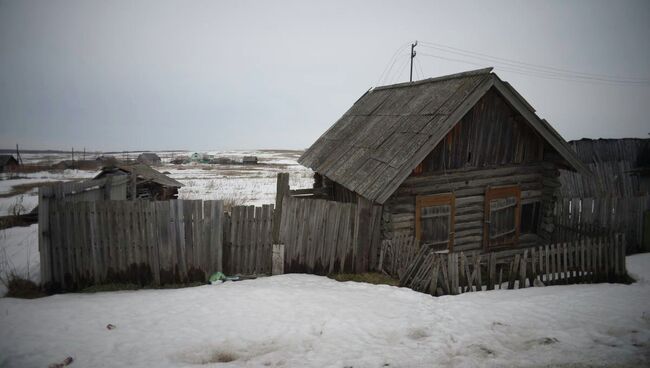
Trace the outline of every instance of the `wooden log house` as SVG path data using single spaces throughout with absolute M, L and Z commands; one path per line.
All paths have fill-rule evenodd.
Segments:
M 513 87 L 488 68 L 435 78 L 374 88 L 367 92 L 301 156 L 298 162 L 316 172 L 313 194 L 317 197 L 340 202 L 353 202 L 360 206 L 382 206 L 381 239 L 391 239 L 397 234 L 414 236 L 419 244 L 425 244 L 439 251 L 498 250 L 538 245 L 549 239 L 554 230 L 553 208 L 560 185 L 559 168 L 589 174 L 589 170 L 576 156 L 567 143 L 547 121 L 537 116 L 534 109 Z

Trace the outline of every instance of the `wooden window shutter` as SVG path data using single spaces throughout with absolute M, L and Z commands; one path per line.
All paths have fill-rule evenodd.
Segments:
M 439 250 L 447 249 L 452 252 L 454 239 L 455 215 L 455 197 L 453 193 L 436 195 L 422 196 L 416 197 L 415 229 L 416 237 L 418 244 L 426 245 Z
M 485 196 L 484 229 L 483 233 L 484 242 L 484 246 L 486 250 L 497 247 L 506 246 L 513 246 L 518 244 L 520 232 L 521 191 L 519 186 L 508 186 L 510 187 L 492 188 L 487 188 Z

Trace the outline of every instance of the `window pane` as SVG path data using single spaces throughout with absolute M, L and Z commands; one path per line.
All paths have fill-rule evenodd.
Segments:
M 498 238 L 515 232 L 515 213 L 517 201 L 516 197 L 507 197 L 505 198 L 494 199 L 490 201 L 490 214 L 489 235 L 490 239 Z
M 449 205 L 440 205 L 436 206 L 425 207 L 421 208 L 420 220 L 421 226 L 421 240 L 422 244 L 446 244 L 449 239 L 450 225 L 451 216 L 450 215 L 451 209 Z
M 521 233 L 537 233 L 540 216 L 541 207 L 539 202 L 534 202 L 532 203 L 524 204 L 521 208 Z

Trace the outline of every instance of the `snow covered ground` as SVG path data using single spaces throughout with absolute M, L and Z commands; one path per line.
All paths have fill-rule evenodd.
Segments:
M 8 229 L 0 230 L 0 263 L 0 272 L 3 277 L 5 272 L 14 272 L 22 277 L 30 279 L 39 284 L 40 280 L 40 257 L 38 249 L 38 225 L 34 224 L 27 227 L 13 227 Z M 6 287 L 0 282 L 0 297 L 6 293 Z
M 187 367 L 199 365 L 233 367 L 593 367 L 607 366 L 637 367 L 650 365 L 650 283 L 650 253 L 628 257 L 630 272 L 645 281 L 629 285 L 607 284 L 558 286 L 483 292 L 436 298 L 407 289 L 350 282 L 341 283 L 323 277 L 294 274 L 217 285 L 171 290 L 154 290 L 58 295 L 34 300 L 0 299 L 0 367 L 42 367 L 70 356 L 74 358 L 73 367 Z

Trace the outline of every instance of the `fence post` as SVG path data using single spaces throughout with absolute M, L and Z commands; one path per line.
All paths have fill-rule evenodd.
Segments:
M 273 228 L 272 236 L 274 245 L 279 243 L 280 224 L 282 213 L 282 208 L 284 196 L 289 194 L 290 187 L 289 186 L 289 173 L 278 173 L 277 178 L 276 200 L 275 207 L 273 223 Z
M 284 274 L 284 267 L 285 245 L 283 244 L 272 244 L 272 275 L 277 275 Z

